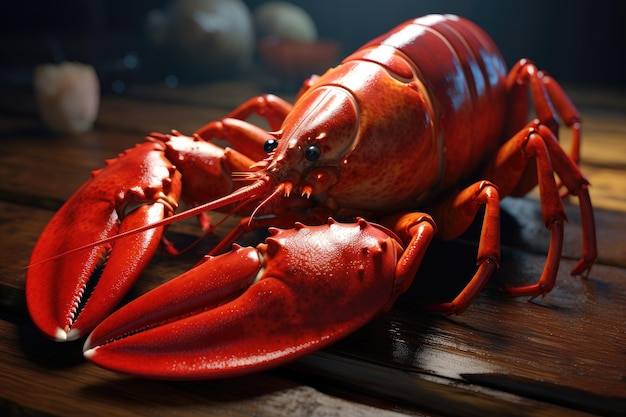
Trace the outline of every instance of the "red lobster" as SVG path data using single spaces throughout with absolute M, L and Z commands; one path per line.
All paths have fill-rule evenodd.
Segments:
M 85 357 L 106 368 L 146 377 L 190 379 L 232 376 L 276 366 L 337 341 L 392 306 L 395 298 L 409 287 L 432 238 L 453 239 L 464 232 L 484 208 L 475 274 L 455 300 L 427 307 L 447 313 L 462 313 L 500 264 L 499 200 L 507 195 L 523 195 L 539 183 L 543 217 L 552 237 L 544 270 L 536 284 L 505 289 L 511 296 L 541 296 L 552 290 L 560 261 L 566 217 L 555 173 L 569 194 L 579 198 L 583 229 L 582 256 L 571 273 L 587 274 L 596 258 L 595 228 L 587 181 L 577 167 L 581 118 L 557 82 L 528 60 L 520 60 L 507 75 L 504 61 L 491 39 L 473 23 L 452 15 L 433 15 L 409 21 L 368 43 L 325 74 L 306 81 L 293 106 L 269 94 L 249 101 L 221 121 L 209 123 L 193 137 L 153 134 L 146 143 L 124 153 L 86 183 L 53 218 L 35 247 L 27 277 L 26 294 L 31 316 L 44 333 L 58 340 L 75 339 L 95 328 L 85 343 Z M 246 216 L 211 254 L 222 253 L 243 234 L 256 228 L 270 227 L 271 236 L 255 248 L 232 247 L 231 251 L 204 259 L 198 266 L 135 300 L 108 316 L 155 251 L 164 225 L 184 217 L 219 208 Z M 574 135 L 571 157 L 558 145 L 558 117 Z M 268 119 L 272 133 L 243 120 L 255 112 Z M 198 207 L 173 215 L 179 196 Z M 212 145 L 213 137 L 228 141 L 242 153 Z M 537 117 L 528 122 L 529 88 Z M 229 179 L 234 174 L 249 182 L 237 189 Z M 72 250 L 86 243 L 89 249 Z

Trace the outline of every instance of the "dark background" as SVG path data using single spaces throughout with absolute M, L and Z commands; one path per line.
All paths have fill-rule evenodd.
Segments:
M 484 28 L 498 44 L 509 66 L 522 56 L 533 60 L 563 83 L 626 86 L 625 54 L 626 50 L 626 2 L 618 0 L 536 0 L 514 1 L 492 0 L 363 0 L 359 1 L 321 0 L 309 1 L 293 0 L 311 14 L 317 25 L 320 36 L 339 40 L 345 55 L 368 40 L 386 31 L 407 19 L 430 13 L 455 13 L 471 19 Z M 0 46 L 3 82 L 8 82 L 18 66 L 28 66 L 52 60 L 55 48 L 62 49 L 66 59 L 86 61 L 90 63 L 124 54 L 141 35 L 146 11 L 167 4 L 166 0 L 70 0 L 58 2 L 50 1 L 22 0 L 6 4 L 0 18 Z M 248 0 L 244 2 L 252 8 L 264 1 Z

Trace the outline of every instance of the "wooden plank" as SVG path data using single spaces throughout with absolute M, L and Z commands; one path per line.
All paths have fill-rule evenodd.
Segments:
M 41 231 L 51 216 L 52 212 L 11 203 L 0 202 L 0 235 L 4 237 L 0 242 L 0 311 L 11 311 L 26 315 L 27 313 L 24 294 L 24 283 L 29 256 Z
M 400 298 L 392 311 L 382 316 L 334 348 L 354 358 L 367 358 L 385 366 L 434 375 L 461 382 L 464 374 L 505 374 L 554 384 L 596 394 L 626 399 L 626 381 L 622 380 L 626 369 L 626 342 L 623 331 L 626 326 L 626 287 L 623 268 L 599 266 L 590 279 L 582 279 L 561 273 L 553 291 L 544 298 L 530 302 L 523 299 L 510 299 L 499 293 L 500 285 L 520 280 L 536 279 L 544 260 L 542 256 L 515 251 L 513 261 L 509 260 L 466 312 L 459 316 L 446 317 L 422 312 L 415 304 L 415 300 L 423 297 L 430 288 L 422 282 L 459 273 L 464 276 L 469 268 L 446 264 L 444 260 L 469 258 L 475 248 L 459 248 L 452 252 L 445 246 L 440 254 L 432 252 L 409 292 Z M 572 267 L 573 261 L 564 261 L 566 267 Z
M 626 143 L 624 139 L 626 135 L 626 111 L 622 113 L 589 113 L 583 121 L 583 134 L 584 142 L 582 146 L 581 168 L 591 183 L 590 191 L 594 206 L 614 210 L 626 211 Z
M 57 202 L 54 210 L 88 179 L 92 170 L 103 167 L 105 159 L 114 157 L 120 152 L 144 139 L 140 136 L 121 132 L 101 131 L 93 131 L 76 137 L 62 136 L 54 136 L 43 133 L 37 138 L 17 136 L 11 138 L 11 146 L 1 157 L 0 171 L 1 187 L 5 199 L 10 201 L 29 200 L 35 205 L 38 199 L 45 206 L 45 201 Z M 33 129 L 37 124 L 32 124 Z
M 507 198 L 502 201 L 502 244 L 539 253 L 547 253 L 550 239 L 550 234 L 541 221 L 541 206 L 538 200 L 527 198 Z M 626 230 L 626 213 L 595 208 L 594 214 L 598 243 L 598 263 L 626 267 L 626 246 L 624 242 L 624 230 Z M 571 259 L 579 259 L 582 251 L 582 225 L 579 207 L 573 204 L 564 204 L 569 222 L 565 225 L 564 236 L 564 245 L 562 256 Z M 476 233 L 473 237 L 477 237 Z
M 175 129 L 185 134 L 190 135 L 210 121 L 217 120 L 225 116 L 229 110 L 220 108 L 178 104 L 171 104 L 141 100 L 136 100 L 114 96 L 108 96 L 103 98 L 100 112 L 96 124 L 98 128 L 132 132 L 136 133 L 139 141 L 147 134 L 151 132 L 160 132 L 167 133 Z
M 503 394 L 502 384 L 494 383 L 496 391 L 468 383 L 480 379 L 477 375 L 466 375 L 464 382 L 452 382 L 443 378 L 398 370 L 390 367 L 358 361 L 348 357 L 336 356 L 322 352 L 305 358 L 295 364 L 302 372 L 315 375 L 322 375 L 346 386 L 364 390 L 378 396 L 382 395 L 395 400 L 400 404 L 420 404 L 425 410 L 443 415 L 464 416 L 504 415 L 511 416 L 580 416 L 592 414 L 619 415 L 624 407 L 624 400 L 594 395 L 592 399 L 586 398 L 585 404 L 580 404 L 581 393 L 577 391 L 569 391 L 560 397 L 565 407 L 554 401 L 557 395 L 553 394 L 544 403 L 539 395 L 534 399 L 530 396 L 523 397 L 516 395 L 515 389 Z M 482 381 L 491 377 L 491 380 L 506 380 L 507 376 L 483 375 Z M 553 392 L 558 392 L 562 387 L 550 387 Z M 548 391 L 544 385 L 542 393 Z M 517 389 L 518 394 L 524 390 Z
M 214 415 L 245 416 L 273 416 L 277 415 L 306 416 L 317 414 L 332 416 L 347 416 L 396 417 L 404 414 L 380 407 L 383 402 L 377 402 L 377 407 L 361 404 L 325 394 L 314 389 L 268 373 L 217 381 L 185 382 L 140 381 L 120 375 L 114 374 L 86 363 L 81 358 L 81 344 L 68 344 L 62 345 L 42 340 L 35 328 L 23 318 L 2 314 L 0 321 L 0 410 L 10 415 L 49 416 L 87 415 L 94 416 L 181 416 Z

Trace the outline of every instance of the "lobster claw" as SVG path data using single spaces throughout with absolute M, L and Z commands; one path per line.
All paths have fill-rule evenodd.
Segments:
M 75 252 L 71 250 L 162 219 L 172 213 L 180 193 L 180 175 L 163 155 L 163 144 L 156 142 L 145 142 L 127 151 L 118 158 L 108 161 L 108 166 L 98 171 L 64 204 L 47 225 L 34 248 L 26 278 L 26 299 L 31 318 L 44 334 L 58 341 L 74 340 L 87 333 L 114 309 L 147 264 L 159 245 L 164 227 L 156 228 L 120 239 L 108 244 L 98 245 Z
M 398 241 L 382 228 L 360 219 L 357 224 L 343 224 L 330 220 L 326 225 L 310 227 L 299 224 L 291 230 L 270 229 L 272 236 L 255 248 L 234 246 L 231 252 L 215 257 L 210 257 L 193 269 L 127 304 L 96 327 L 85 343 L 85 356 L 94 363 L 111 370 L 148 378 L 169 379 L 200 379 L 229 377 L 271 368 L 331 344 L 362 326 L 387 307 L 390 300 L 394 298 L 396 265 L 403 250 Z

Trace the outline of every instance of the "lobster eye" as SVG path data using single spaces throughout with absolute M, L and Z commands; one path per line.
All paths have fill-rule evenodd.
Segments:
M 305 157 L 308 161 L 315 161 L 319 159 L 321 155 L 321 151 L 320 151 L 319 147 L 318 147 L 314 145 L 309 145 L 306 149 L 304 153 Z
M 278 141 L 274 139 L 270 139 L 266 141 L 264 145 L 264 150 L 266 153 L 270 153 L 274 151 L 277 147 L 278 145 Z

